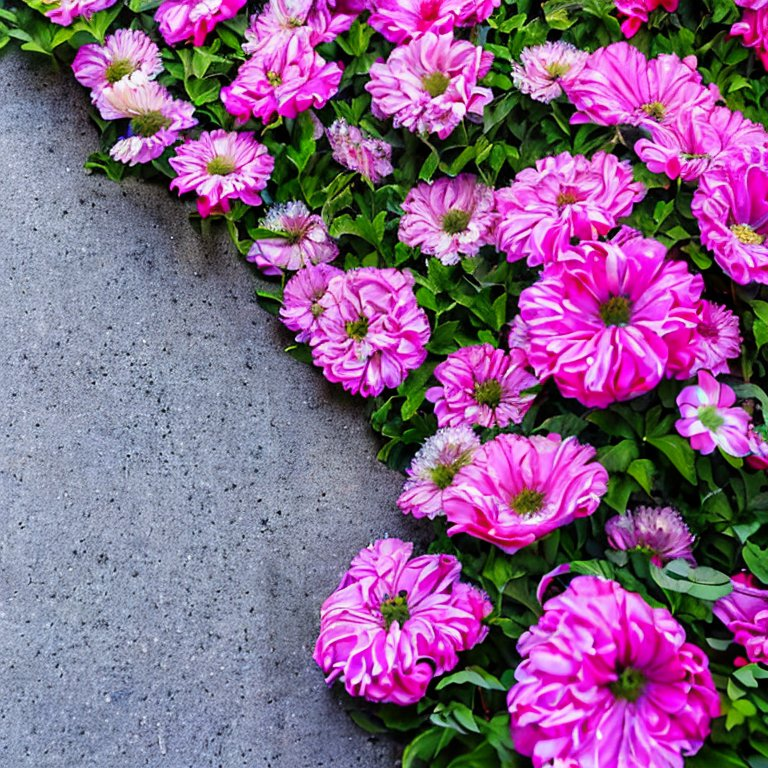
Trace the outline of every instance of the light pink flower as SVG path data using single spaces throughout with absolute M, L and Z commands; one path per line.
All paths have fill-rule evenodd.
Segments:
M 319 316 L 318 328 L 310 340 L 314 363 L 320 367 L 328 381 L 341 383 L 346 391 L 366 397 L 376 396 L 386 388 L 395 388 L 403 382 L 410 371 L 419 367 L 425 360 L 430 331 L 427 315 L 418 307 L 413 290 L 414 280 L 410 273 L 388 268 L 363 267 L 331 279 L 326 293 L 317 303 L 323 311 Z
M 613 549 L 627 551 L 639 550 L 650 555 L 653 563 L 660 567 L 670 560 L 681 558 L 695 565 L 692 549 L 695 539 L 679 512 L 671 507 L 649 507 L 641 506 L 632 511 L 628 510 L 625 514 L 612 517 L 606 523 L 605 528 L 609 543 Z
M 461 565 L 451 554 L 425 555 L 410 559 L 414 545 L 395 539 L 378 540 L 356 556 L 336 591 L 325 601 L 321 609 L 320 630 L 313 657 L 323 671 L 329 684 L 340 678 L 349 694 L 377 702 L 388 702 L 404 706 L 420 701 L 432 679 L 454 668 L 458 662 L 458 654 L 473 647 L 484 639 L 488 630 L 481 622 L 493 609 L 485 592 L 460 581 Z
M 750 415 L 742 407 L 732 407 L 736 400 L 735 392 L 728 385 L 719 383 L 708 371 L 700 370 L 697 375 L 697 385 L 688 386 L 681 391 L 676 400 L 681 418 L 674 423 L 678 433 L 690 439 L 691 447 L 705 455 L 710 454 L 718 447 L 731 456 L 741 457 L 750 453 L 748 434 Z
M 676 11 L 680 0 L 613 0 L 620 17 L 626 17 L 621 26 L 622 33 L 629 39 L 636 34 L 642 25 L 648 22 L 648 18 L 650 13 L 661 7 L 669 13 Z
M 630 214 L 635 203 L 643 199 L 646 191 L 643 183 L 634 181 L 630 164 L 604 152 L 597 152 L 590 161 L 582 155 L 572 156 L 567 152 L 537 160 L 535 168 L 527 168 L 518 173 L 511 186 L 496 191 L 496 205 L 498 213 L 496 240 L 498 249 L 506 253 L 509 261 L 527 258 L 529 267 L 557 261 L 565 251 L 571 251 L 573 239 L 593 241 L 616 226 L 619 219 Z
M 416 454 L 407 473 L 408 477 L 397 503 L 402 511 L 417 518 L 427 517 L 433 519 L 442 513 L 442 501 L 444 490 L 451 485 L 456 474 L 460 469 L 469 464 L 480 445 L 480 441 L 471 428 L 467 426 L 441 428 L 436 434 L 428 438 Z
M 734 0 L 735 4 L 739 7 L 748 9 L 757 10 L 768 7 L 768 0 Z
M 298 332 L 296 338 L 297 342 L 308 342 L 317 329 L 319 316 L 324 310 L 318 302 L 325 294 L 332 278 L 343 274 L 343 270 L 325 263 L 300 268 L 286 283 L 283 295 L 283 305 L 280 310 L 280 319 L 288 329 Z
M 227 110 L 241 123 L 246 122 L 252 115 L 268 123 L 274 114 L 293 119 L 306 109 L 323 107 L 336 92 L 342 75 L 342 69 L 338 64 L 325 62 L 313 49 L 305 36 L 292 36 L 285 46 L 251 58 L 241 65 L 234 81 L 221 90 L 221 98 Z
M 400 221 L 398 236 L 401 242 L 411 246 L 419 246 L 424 254 L 437 257 L 445 265 L 457 264 L 463 256 L 475 256 L 482 246 L 492 242 L 492 234 L 496 220 L 493 189 L 479 183 L 476 176 L 466 173 L 453 178 L 441 178 L 432 183 L 421 182 L 409 191 L 402 206 L 405 214 Z
M 231 200 L 240 200 L 250 206 L 260 205 L 262 201 L 260 193 L 266 186 L 274 167 L 274 160 L 251 132 L 229 132 L 220 129 L 210 132 L 204 132 L 195 140 L 190 140 L 176 148 L 176 155 L 168 160 L 177 175 L 170 183 L 170 189 L 175 189 L 180 193 L 194 192 L 198 195 L 197 206 L 201 217 L 229 212 Z
M 696 359 L 690 373 L 694 373 L 704 368 L 714 375 L 730 372 L 727 360 L 737 358 L 740 354 L 740 347 L 742 340 L 739 331 L 739 318 L 725 307 L 703 299 L 701 304 L 702 310 L 698 332 Z
M 302 201 L 293 201 L 288 203 L 273 206 L 261 223 L 261 228 L 276 232 L 276 236 L 256 239 L 247 256 L 248 260 L 254 262 L 266 275 L 280 275 L 282 270 L 296 271 L 308 265 L 332 261 L 338 254 L 338 247 L 331 237 L 321 216 L 317 214 L 312 214 Z
M 764 425 L 756 426 L 751 424 L 748 430 L 748 441 L 750 450 L 750 454 L 745 459 L 746 464 L 751 468 L 757 470 L 768 470 L 768 428 Z
M 446 138 L 466 115 L 481 117 L 485 106 L 491 101 L 493 96 L 490 89 L 477 86 L 477 81 L 489 71 L 493 58 L 492 54 L 466 41 L 453 39 L 453 34 L 438 35 L 427 31 L 422 37 L 393 50 L 386 62 L 376 62 L 370 68 L 370 80 L 365 87 L 372 97 L 371 109 L 375 117 L 382 119 L 392 116 L 395 128 L 404 127 L 415 133 L 436 133 L 440 139 Z
M 245 4 L 247 0 L 164 0 L 157 9 L 154 17 L 161 35 L 169 46 L 191 39 L 194 46 L 202 46 L 206 38 L 218 23 L 234 17 Z
M 532 99 L 545 103 L 549 103 L 561 94 L 565 84 L 569 84 L 577 78 L 584 66 L 589 54 L 566 42 L 558 41 L 523 49 L 520 55 L 520 62 L 512 65 L 511 73 L 514 84 L 521 92 L 529 95 Z
M 665 260 L 666 248 L 658 242 L 621 232 L 613 242 L 584 244 L 574 251 L 580 258 L 547 266 L 538 281 L 522 292 L 519 302 L 521 316 L 528 329 L 528 358 L 539 379 L 552 376 L 563 396 L 575 398 L 588 407 L 603 408 L 614 402 L 628 400 L 652 390 L 664 376 L 688 377 L 696 352 L 696 339 L 703 281 L 700 275 L 693 276 L 684 262 Z
M 95 13 L 106 9 L 115 4 L 118 0 L 60 0 L 55 7 L 46 11 L 45 16 L 50 19 L 53 23 L 63 26 L 70 26 L 76 18 L 81 17 L 88 19 Z
M 594 513 L 607 489 L 608 474 L 602 465 L 593 461 L 595 450 L 591 445 L 581 445 L 573 436 L 563 439 L 558 435 L 524 437 L 512 434 L 501 434 L 481 447 L 475 454 L 471 463 L 456 474 L 453 483 L 443 492 L 443 508 L 450 525 L 447 532 L 449 536 L 462 533 L 490 542 L 510 555 L 560 527 Z
M 768 664 L 768 590 L 760 589 L 756 580 L 751 574 L 741 573 L 730 578 L 733 588 L 731 593 L 718 599 L 713 606 L 713 612 L 728 628 L 734 635 L 735 641 L 745 647 L 750 662 Z
M 359 173 L 370 180 L 374 185 L 393 172 L 391 161 L 392 146 L 385 141 L 377 139 L 355 126 L 349 125 L 344 119 L 337 119 L 326 131 L 328 140 L 331 146 L 333 159 L 345 168 Z
M 764 68 L 768 69 L 768 5 L 755 3 L 751 7 L 744 5 L 747 9 L 743 13 L 742 18 L 732 26 L 730 32 L 731 36 L 742 36 L 742 45 L 754 49 Z
M 571 759 L 584 768 L 611 767 L 684 768 L 683 756 L 696 754 L 709 734 L 711 719 L 720 716 L 720 704 L 704 651 L 687 641 L 682 627 L 665 608 L 651 608 L 639 595 L 625 590 L 618 583 L 591 576 L 577 576 L 563 593 L 545 603 L 543 617 L 518 641 L 517 650 L 524 659 L 515 671 L 516 684 L 510 690 L 507 701 L 511 719 L 511 734 L 517 752 L 532 757 L 534 768 L 539 768 L 556 759 Z

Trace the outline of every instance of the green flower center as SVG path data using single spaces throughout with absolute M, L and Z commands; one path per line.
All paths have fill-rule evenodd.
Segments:
M 442 72 L 437 71 L 422 77 L 422 85 L 433 99 L 445 93 L 450 82 L 450 78 Z
M 137 69 L 129 59 L 116 59 L 109 65 L 105 71 L 105 78 L 111 85 L 119 81 L 126 76 L 131 74 Z
M 267 80 L 271 86 L 276 87 L 282 85 L 282 78 L 280 74 L 271 70 L 266 72 L 266 76 Z
M 345 329 L 349 338 L 358 341 L 362 341 L 367 335 L 369 327 L 368 319 L 364 317 L 360 317 L 357 321 L 347 322 L 345 326 Z
M 744 244 L 753 245 L 762 245 L 765 240 L 765 236 L 757 232 L 750 226 L 746 224 L 737 224 L 730 227 L 731 230 L 738 240 Z
M 630 302 L 625 296 L 613 296 L 606 302 L 600 306 L 599 311 L 601 318 L 606 326 L 626 326 L 630 319 Z
M 486 405 L 492 408 L 498 407 L 501 401 L 502 391 L 501 383 L 496 379 L 489 379 L 481 383 L 476 383 L 474 389 L 474 398 L 479 405 Z
M 642 105 L 641 109 L 650 117 L 654 120 L 659 121 L 663 120 L 666 114 L 666 106 L 660 102 L 656 101 Z
M 224 156 L 216 156 L 207 163 L 207 172 L 211 175 L 218 175 L 225 176 L 232 173 L 235 169 L 235 163 L 231 158 Z
M 562 192 L 557 195 L 556 201 L 557 205 L 561 208 L 567 205 L 573 204 L 577 202 L 576 196 L 571 192 Z
M 167 127 L 171 124 L 171 120 L 158 111 L 153 111 L 134 117 L 131 121 L 130 125 L 134 134 L 146 138 L 153 136 L 160 130 Z
M 571 68 L 568 64 L 561 62 L 555 62 L 548 64 L 545 68 L 549 75 L 554 79 L 560 78 L 561 77 L 569 72 Z
M 710 159 L 710 155 L 706 153 L 679 153 L 682 160 L 687 160 Z
M 699 407 L 697 411 L 698 418 L 705 428 L 712 432 L 717 431 L 725 422 L 723 418 L 716 407 L 711 405 Z
M 460 209 L 451 209 L 443 216 L 442 223 L 443 231 L 451 235 L 458 234 L 465 231 L 471 218 L 471 213 Z
M 634 703 L 643 693 L 646 683 L 646 678 L 641 672 L 633 668 L 629 667 L 621 671 L 618 679 L 609 686 L 611 691 L 616 698 L 623 699 Z
M 405 622 L 410 618 L 410 614 L 407 603 L 407 594 L 405 590 L 401 590 L 396 597 L 387 598 L 380 604 L 380 611 L 385 623 L 387 631 L 396 620 L 402 629 Z
M 510 501 L 510 505 L 515 513 L 519 516 L 526 517 L 535 514 L 541 510 L 545 496 L 545 493 L 526 488 L 519 493 Z
M 287 20 L 286 24 L 290 28 L 298 28 L 303 26 L 304 22 L 298 18 L 292 17 Z
M 454 477 L 459 470 L 471 463 L 471 452 L 466 452 L 452 463 L 445 465 L 439 465 L 429 471 L 429 476 L 433 483 L 442 491 L 452 483 Z
M 324 309 L 319 303 L 315 302 L 311 305 L 311 312 L 312 316 L 316 318 L 320 316 L 324 311 Z

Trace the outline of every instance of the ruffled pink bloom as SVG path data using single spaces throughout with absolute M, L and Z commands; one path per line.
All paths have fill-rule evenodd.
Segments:
M 247 0 L 164 0 L 158 8 L 154 17 L 161 35 L 169 46 L 191 39 L 194 46 L 202 46 L 207 36 L 220 22 L 234 17 L 245 4 Z
M 612 403 L 631 399 L 652 390 L 664 376 L 688 377 L 694 361 L 703 280 L 700 275 L 693 276 L 684 262 L 665 260 L 666 248 L 658 242 L 622 232 L 613 242 L 584 244 L 575 251 L 580 258 L 549 265 L 535 284 L 522 292 L 519 302 L 521 316 L 528 329 L 528 358 L 539 379 L 552 376 L 563 396 L 575 398 L 588 407 L 604 408 Z
M 492 242 L 494 226 L 496 222 L 493 189 L 479 183 L 476 176 L 464 173 L 454 178 L 442 178 L 432 183 L 421 182 L 409 191 L 402 206 L 405 214 L 400 221 L 398 236 L 401 242 L 414 247 L 419 246 L 424 254 L 437 257 L 445 265 L 457 264 L 463 256 L 475 256 L 482 246 Z
M 625 42 L 616 42 L 591 54 L 579 77 L 565 87 L 566 94 L 579 111 L 570 119 L 573 124 L 591 122 L 603 125 L 627 124 L 648 127 L 673 121 L 680 113 L 698 107 L 713 108 L 720 95 L 714 83 L 707 88 L 702 85 L 695 56 L 690 56 L 681 60 L 676 54 L 662 54 L 649 61 L 640 50 Z
M 572 239 L 595 240 L 616 226 L 619 219 L 630 214 L 635 203 L 643 199 L 646 191 L 643 183 L 633 181 L 632 168 L 628 162 L 620 161 L 613 155 L 598 151 L 591 160 L 581 155 L 572 156 L 567 152 L 537 160 L 535 168 L 527 168 L 518 173 L 512 185 L 496 191 L 496 205 L 499 217 L 495 235 L 498 249 L 506 253 L 510 262 L 527 257 L 529 267 L 557 261 L 564 252 L 572 250 Z
M 375 117 L 382 119 L 392 116 L 395 128 L 404 127 L 415 133 L 436 133 L 440 139 L 446 138 L 466 115 L 482 117 L 484 107 L 493 99 L 491 89 L 477 86 L 477 82 L 489 71 L 493 58 L 492 54 L 466 41 L 453 39 L 453 34 L 438 35 L 427 32 L 418 39 L 394 49 L 386 62 L 376 62 L 370 68 L 370 80 L 365 87 L 372 97 L 371 109 Z
M 532 99 L 545 103 L 549 103 L 561 94 L 565 85 L 572 83 L 579 75 L 585 64 L 589 54 L 566 42 L 558 41 L 523 49 L 520 56 L 520 62 L 512 65 L 511 73 L 514 84 L 521 92 L 529 95 Z
M 623 551 L 637 550 L 650 554 L 652 562 L 660 568 L 670 560 L 681 558 L 695 565 L 692 549 L 695 539 L 678 511 L 670 507 L 658 507 L 654 508 L 641 506 L 622 515 L 615 516 L 606 522 L 606 532 L 609 543 L 613 549 Z
M 691 374 L 703 369 L 710 371 L 714 375 L 729 372 L 728 360 L 739 357 L 742 339 L 739 332 L 739 318 L 725 307 L 703 299 L 701 304 L 702 310 L 700 322 L 698 329 L 698 338 L 696 352 L 696 359 L 691 370 Z
M 731 26 L 730 35 L 735 36 L 742 36 L 742 45 L 754 50 L 764 67 L 768 70 L 768 5 L 755 3 L 751 8 L 745 5 L 747 9 L 743 12 L 742 19 Z
M 386 388 L 395 388 L 403 382 L 410 371 L 419 367 L 427 357 L 425 346 L 429 339 L 430 329 L 426 314 L 419 308 L 413 291 L 414 279 L 410 273 L 388 268 L 363 267 L 331 279 L 326 294 L 317 302 L 323 311 L 319 316 L 318 330 L 310 339 L 314 363 L 320 367 L 328 381 L 341 383 L 346 391 L 366 397 L 376 396 Z
M 602 465 L 593 461 L 595 450 L 592 446 L 582 445 L 573 437 L 563 439 L 558 435 L 524 437 L 520 435 L 502 434 L 485 444 L 476 452 L 471 464 L 460 470 L 443 495 L 443 509 L 450 524 L 448 536 L 463 533 L 490 542 L 511 555 L 557 528 L 594 513 L 607 489 L 608 474 Z
M 661 7 L 669 13 L 676 11 L 680 0 L 614 0 L 619 16 L 624 18 L 621 28 L 622 32 L 626 38 L 630 38 L 638 32 L 642 25 L 647 23 L 649 14 Z
M 768 8 L 768 0 L 734 0 L 735 4 L 740 7 L 747 9 L 758 10 L 764 8 Z
M 435 368 L 434 374 L 441 385 L 426 390 L 426 398 L 435 404 L 435 413 L 439 426 L 479 425 L 485 427 L 506 427 L 511 423 L 520 424 L 535 399 L 535 393 L 523 393 L 539 384 L 538 380 L 526 369 L 527 359 L 523 350 L 513 349 L 508 353 L 487 344 L 462 347 Z
M 676 400 L 680 412 L 681 418 L 674 423 L 678 433 L 690 439 L 691 447 L 705 455 L 710 454 L 718 447 L 731 456 L 741 457 L 750 454 L 748 435 L 750 415 L 742 407 L 732 407 L 736 400 L 735 391 L 727 385 L 719 383 L 708 371 L 700 370 L 697 375 L 697 385 L 688 386 L 681 391 Z
M 318 318 L 324 310 L 318 302 L 325 294 L 332 278 L 343 274 L 343 270 L 324 263 L 315 265 L 311 265 L 299 270 L 286 283 L 283 296 L 283 305 L 280 310 L 280 319 L 288 329 L 298 332 L 296 338 L 297 342 L 308 342 L 318 327 Z
M 481 623 L 493 608 L 485 592 L 460 581 L 461 565 L 451 554 L 425 555 L 410 559 L 414 545 L 395 539 L 378 540 L 356 556 L 336 591 L 325 601 L 321 609 L 320 630 L 313 657 L 324 672 L 328 685 L 340 677 L 348 694 L 376 702 L 388 702 L 403 706 L 412 704 L 422 699 L 431 680 L 454 668 L 458 662 L 458 654 L 473 647 L 484 639 L 489 630 Z
M 282 270 L 294 271 L 309 265 L 332 261 L 338 254 L 338 247 L 331 237 L 321 216 L 317 214 L 312 214 L 303 202 L 294 201 L 287 203 L 273 206 L 261 223 L 261 227 L 276 233 L 275 237 L 268 237 L 255 240 L 247 256 L 248 260 L 254 262 L 266 275 L 280 275 Z
M 391 162 L 392 146 L 385 141 L 377 139 L 355 126 L 349 125 L 344 119 L 337 119 L 327 130 L 327 137 L 331 147 L 333 159 L 338 163 L 349 170 L 357 172 L 368 179 L 375 185 L 394 171 Z
M 729 594 L 718 599 L 713 606 L 713 612 L 728 628 L 734 635 L 735 641 L 745 647 L 750 662 L 768 664 L 768 590 L 760 589 L 755 578 L 750 574 L 740 574 L 733 575 L 731 582 L 734 590 Z
M 577 576 L 563 593 L 547 601 L 540 621 L 521 637 L 516 648 L 524 659 L 514 672 L 517 681 L 508 694 L 512 738 L 517 752 L 531 757 L 536 768 L 558 759 L 572 759 L 582 768 L 623 767 L 684 768 L 683 756 L 696 754 L 709 734 L 711 719 L 720 716 L 719 699 L 709 671 L 706 653 L 686 640 L 684 630 L 667 609 L 650 607 L 638 594 L 626 591 L 618 583 L 591 576 Z
M 745 461 L 750 468 L 757 470 L 768 470 L 768 428 L 764 425 L 757 427 L 750 425 L 748 432 L 748 441 L 751 454 L 746 457 Z
M 187 102 L 174 99 L 166 89 L 156 82 L 143 80 L 139 85 L 127 77 L 103 92 L 105 102 L 116 117 L 130 119 L 128 135 L 118 140 L 109 153 L 116 160 L 131 165 L 148 162 L 160 156 L 167 147 L 175 143 L 183 130 L 195 126 L 198 122 L 194 116 L 194 106 Z
M 702 243 L 712 251 L 719 266 L 736 282 L 743 285 L 752 282 L 768 284 L 768 163 L 768 148 L 751 147 L 741 155 L 730 157 L 725 167 L 714 169 L 704 174 L 694 195 L 691 207 L 700 227 Z
M 118 0 L 60 0 L 55 7 L 46 11 L 45 16 L 54 23 L 63 26 L 70 26 L 76 18 L 81 17 L 88 19 L 95 13 L 106 9 L 115 4 Z
M 176 155 L 168 160 L 177 175 L 170 183 L 170 188 L 178 190 L 179 194 L 194 192 L 198 195 L 197 204 L 201 217 L 229 212 L 231 200 L 240 200 L 250 206 L 260 205 L 262 201 L 260 193 L 266 186 L 274 167 L 274 161 L 264 146 L 255 140 L 255 135 L 250 132 L 229 132 L 220 129 L 210 132 L 204 132 L 195 140 L 190 140 L 176 149 Z
M 343 70 L 338 64 L 325 62 L 314 50 L 305 36 L 293 36 L 285 46 L 253 57 L 240 66 L 237 76 L 230 86 L 222 87 L 221 98 L 228 112 L 234 115 L 239 123 L 244 123 L 252 116 L 269 122 L 274 114 L 293 119 L 300 113 L 311 108 L 322 108 L 337 91 Z

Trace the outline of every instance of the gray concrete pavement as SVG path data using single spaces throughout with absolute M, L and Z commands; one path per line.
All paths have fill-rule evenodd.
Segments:
M 281 352 L 290 337 L 253 302 L 253 277 L 221 237 L 204 241 L 191 229 L 181 204 L 160 187 L 128 181 L 120 186 L 82 171 L 82 162 L 97 141 L 86 115 L 86 97 L 65 72 L 55 73 L 47 63 L 14 52 L 0 56 L 0 156 L 3 168 L 0 232 L 0 682 L 0 765 L 9 768 L 222 768 L 393 766 L 397 752 L 388 741 L 370 737 L 354 727 L 310 660 L 320 603 L 334 587 L 354 552 L 384 532 L 407 535 L 415 530 L 393 507 L 402 481 L 375 462 L 376 443 L 356 403 L 325 383 L 318 373 Z

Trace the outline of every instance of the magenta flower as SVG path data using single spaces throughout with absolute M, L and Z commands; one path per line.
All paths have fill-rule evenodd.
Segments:
M 431 333 L 426 314 L 419 308 L 413 291 L 414 279 L 410 273 L 388 268 L 363 267 L 331 279 L 326 293 L 317 303 L 323 311 L 319 316 L 318 328 L 310 340 L 314 363 L 322 369 L 328 381 L 341 383 L 346 391 L 366 397 L 376 396 L 386 388 L 395 388 L 403 382 L 410 371 L 421 366 L 427 355 L 425 347 Z
M 703 299 L 701 303 L 702 312 L 698 329 L 698 337 L 695 362 L 691 370 L 691 374 L 703 369 L 710 371 L 714 375 L 730 372 L 727 360 L 737 358 L 740 354 L 740 347 L 742 340 L 739 331 L 739 318 L 725 307 Z
M 415 133 L 436 133 L 440 139 L 446 138 L 466 115 L 481 117 L 485 106 L 493 99 L 491 89 L 477 86 L 477 81 L 489 71 L 493 58 L 492 54 L 466 41 L 453 39 L 453 34 L 438 35 L 427 31 L 423 36 L 393 50 L 387 61 L 374 63 L 370 70 L 370 80 L 365 87 L 372 97 L 371 109 L 376 118 L 392 117 L 395 128 L 404 127 Z
M 273 206 L 261 223 L 261 227 L 276 233 L 274 237 L 256 239 L 247 256 L 248 260 L 254 262 L 266 275 L 280 275 L 282 270 L 294 271 L 309 265 L 332 261 L 338 254 L 338 247 L 331 237 L 321 216 L 317 214 L 312 214 L 303 202 L 293 201 L 288 203 Z
M 638 32 L 642 25 L 647 23 L 650 13 L 661 7 L 669 13 L 676 11 L 680 0 L 613 0 L 620 17 L 625 17 L 621 27 L 622 32 L 626 38 L 631 38 Z
M 681 391 L 676 400 L 681 418 L 675 422 L 675 427 L 679 434 L 689 439 L 692 448 L 706 455 L 711 453 L 718 447 L 731 456 L 741 457 L 750 454 L 748 435 L 750 415 L 742 407 L 732 407 L 736 399 L 735 392 L 728 385 L 719 383 L 708 371 L 700 370 L 697 375 L 697 385 L 688 386 Z
M 694 195 L 691 207 L 700 227 L 702 243 L 712 251 L 719 266 L 736 282 L 743 285 L 752 282 L 768 284 L 768 180 L 768 148 L 751 147 L 742 154 L 730 157 L 725 167 L 714 169 L 704 174 Z
M 375 185 L 394 171 L 391 162 L 392 146 L 385 141 L 377 139 L 355 126 L 349 125 L 344 119 L 337 119 L 326 131 L 328 140 L 331 146 L 333 159 L 338 163 L 349 170 L 357 172 L 368 179 Z
M 45 16 L 54 23 L 63 26 L 70 26 L 76 18 L 81 17 L 88 19 L 95 13 L 108 8 L 115 4 L 118 0 L 59 0 L 55 7 L 50 9 L 45 12 Z
M 666 248 L 656 241 L 621 233 L 612 243 L 583 243 L 575 252 L 580 258 L 548 265 L 537 282 L 522 292 L 519 301 L 520 314 L 528 330 L 528 359 L 539 379 L 552 376 L 563 396 L 575 398 L 588 407 L 604 408 L 612 403 L 631 399 L 652 390 L 664 376 L 688 377 L 695 357 L 702 278 L 691 274 L 684 262 L 665 260 Z
M 619 219 L 630 214 L 635 203 L 643 199 L 646 191 L 643 183 L 633 181 L 632 165 L 604 152 L 597 152 L 590 161 L 582 155 L 563 153 L 537 160 L 535 168 L 527 168 L 518 173 L 512 185 L 496 191 L 496 205 L 499 217 L 496 235 L 497 248 L 506 253 L 509 261 L 516 261 L 526 257 L 529 267 L 557 261 L 563 252 L 571 250 L 573 240 L 595 240 L 616 226 Z
M 572 83 L 579 75 L 585 64 L 589 54 L 566 42 L 558 41 L 523 49 L 520 56 L 520 63 L 513 63 L 511 73 L 514 84 L 521 92 L 529 95 L 533 99 L 547 104 L 562 94 L 564 85 Z
M 768 590 L 760 589 L 754 577 L 750 574 L 739 573 L 730 578 L 733 588 L 731 593 L 718 599 L 713 606 L 713 612 L 728 628 L 734 635 L 735 641 L 746 648 L 749 662 L 768 664 Z
M 432 183 L 421 182 L 409 191 L 402 206 L 405 214 L 400 221 L 398 236 L 401 242 L 414 247 L 419 246 L 424 254 L 437 257 L 445 265 L 457 264 L 463 256 L 475 256 L 482 246 L 492 242 L 492 233 L 496 222 L 493 189 L 479 183 L 476 176 L 466 173 L 453 178 L 442 178 Z
M 516 683 L 510 690 L 507 701 L 515 750 L 532 758 L 535 768 L 557 759 L 571 759 L 581 766 L 652 766 L 656 768 L 684 768 L 683 756 L 696 754 L 709 734 L 711 719 L 720 716 L 719 699 L 709 671 L 706 653 L 686 640 L 684 629 L 665 608 L 651 608 L 638 594 L 626 591 L 618 583 L 591 576 L 577 576 L 563 593 L 547 601 L 538 623 L 520 637 L 517 648 L 524 659 L 515 672 Z
M 441 428 L 436 434 L 426 440 L 415 456 L 410 467 L 407 471 L 408 478 L 405 483 L 403 491 L 397 501 L 398 506 L 405 514 L 411 514 L 417 518 L 427 517 L 433 519 L 442 513 L 442 501 L 444 490 L 451 485 L 457 472 L 469 464 L 480 445 L 480 441 L 471 428 L 467 426 Z
M 163 0 L 156 12 L 154 17 L 163 38 L 168 45 L 174 45 L 191 39 L 194 46 L 202 46 L 206 38 L 218 23 L 234 17 L 245 4 L 247 0 Z
M 641 506 L 632 511 L 613 517 L 606 522 L 606 532 L 610 546 L 616 550 L 645 552 L 651 556 L 651 561 L 660 568 L 671 559 L 682 558 L 695 565 L 692 549 L 695 539 L 678 511 L 670 507 L 658 507 L 654 508 Z
M 747 8 L 739 21 L 732 25 L 730 32 L 731 36 L 742 36 L 742 45 L 753 49 L 765 68 L 768 69 L 768 5 L 756 2 L 749 5 L 743 2 L 737 4 Z
M 282 47 L 251 58 L 241 65 L 234 81 L 221 90 L 221 98 L 228 112 L 234 115 L 239 123 L 244 123 L 252 116 L 269 122 L 275 113 L 283 117 L 294 118 L 306 109 L 323 107 L 336 92 L 342 75 L 342 69 L 338 64 L 325 62 L 314 50 L 304 36 L 294 36 Z
M 318 302 L 325 294 L 332 278 L 343 274 L 343 270 L 324 263 L 301 268 L 286 283 L 283 295 L 283 305 L 280 310 L 280 319 L 288 329 L 298 332 L 296 338 L 297 342 L 309 342 L 318 327 L 318 317 L 324 310 Z
M 461 566 L 455 557 L 445 554 L 411 557 L 413 545 L 396 539 L 383 539 L 375 542 L 356 556 L 336 591 L 325 601 L 321 609 L 320 631 L 313 657 L 324 673 L 328 684 L 341 678 L 348 694 L 376 702 L 388 702 L 404 706 L 420 701 L 432 679 L 454 668 L 458 662 L 458 654 L 473 647 L 484 639 L 488 630 L 481 622 L 493 609 L 485 592 L 460 581 Z
M 451 526 L 447 532 L 450 537 L 461 532 L 489 542 L 511 555 L 559 527 L 594 513 L 607 489 L 608 474 L 602 465 L 593 461 L 595 450 L 592 446 L 582 445 L 573 437 L 563 439 L 558 435 L 524 437 L 520 435 L 502 434 L 485 444 L 475 453 L 472 463 L 460 470 L 443 495 L 443 509 Z
M 746 457 L 745 461 L 750 468 L 757 470 L 768 470 L 768 428 L 764 425 L 758 426 L 750 425 L 748 432 L 748 441 L 751 454 Z
M 260 193 L 266 186 L 274 167 L 274 161 L 264 146 L 255 140 L 255 135 L 250 132 L 236 133 L 220 129 L 210 132 L 204 132 L 195 140 L 190 140 L 176 149 L 176 155 L 168 160 L 177 175 L 169 185 L 180 193 L 194 192 L 198 195 L 197 206 L 201 217 L 229 212 L 231 200 L 240 200 L 250 206 L 260 205 L 262 201 Z
M 426 390 L 426 399 L 435 404 L 435 413 L 439 426 L 479 425 L 485 427 L 506 427 L 511 423 L 520 424 L 535 399 L 535 393 L 525 393 L 538 384 L 538 380 L 526 369 L 527 359 L 523 350 L 512 349 L 508 354 L 488 343 L 460 348 L 436 367 L 434 374 L 441 385 Z

